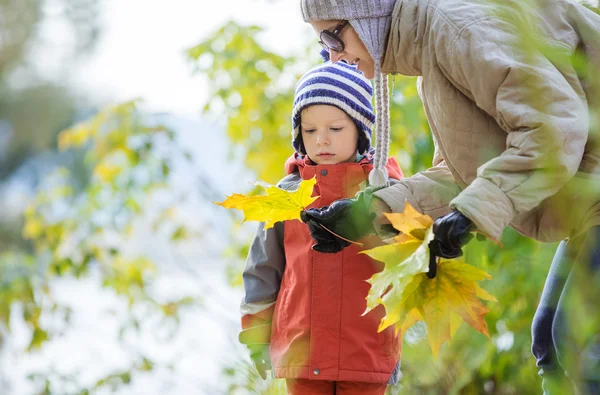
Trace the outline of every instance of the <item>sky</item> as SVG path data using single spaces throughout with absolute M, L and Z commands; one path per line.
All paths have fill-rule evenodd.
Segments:
M 205 81 L 200 76 L 193 76 L 191 64 L 185 59 L 184 51 L 202 40 L 231 19 L 241 23 L 257 24 L 267 29 L 260 38 L 262 44 L 272 51 L 282 54 L 291 54 L 294 48 L 301 48 L 311 38 L 312 30 L 309 25 L 303 22 L 300 12 L 299 0 L 223 0 L 219 1 L 195 0 L 106 0 L 102 9 L 104 31 L 94 55 L 87 60 L 72 78 L 72 83 L 78 90 L 88 90 L 105 102 L 128 100 L 132 98 L 142 98 L 149 109 L 161 112 L 165 111 L 183 115 L 197 114 L 207 100 Z

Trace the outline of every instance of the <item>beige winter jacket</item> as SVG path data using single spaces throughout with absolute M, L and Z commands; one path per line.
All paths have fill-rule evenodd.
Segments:
M 418 76 L 419 91 L 433 135 L 436 149 L 432 168 L 375 193 L 395 211 L 403 212 L 405 201 L 435 218 L 456 208 L 472 220 L 481 232 L 497 240 L 509 224 L 522 234 L 541 241 L 556 241 L 579 234 L 592 225 L 600 225 L 600 150 L 597 125 L 591 127 L 588 104 L 598 106 L 598 92 L 593 97 L 590 86 L 594 75 L 583 78 L 583 67 L 600 69 L 600 16 L 571 0 L 539 0 L 542 8 L 527 7 L 525 0 L 514 2 L 504 0 L 496 4 L 479 0 L 397 0 L 383 65 L 384 72 Z M 518 25 L 528 27 L 542 46 L 524 46 Z M 571 56 L 578 50 L 589 56 L 589 62 L 576 71 Z

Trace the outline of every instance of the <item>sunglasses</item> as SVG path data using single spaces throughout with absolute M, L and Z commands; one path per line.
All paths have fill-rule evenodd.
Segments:
M 344 42 L 340 39 L 339 35 L 343 28 L 350 22 L 346 21 L 342 21 L 335 26 L 333 31 L 327 30 L 322 30 L 320 33 L 320 39 L 319 43 L 325 50 L 329 51 L 331 50 L 339 53 L 344 51 L 345 46 Z

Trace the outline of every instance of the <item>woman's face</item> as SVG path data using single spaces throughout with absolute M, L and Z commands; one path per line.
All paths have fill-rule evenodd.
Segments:
M 331 105 L 312 105 L 301 111 L 301 133 L 304 147 L 309 158 L 314 162 L 321 165 L 326 164 L 335 164 L 345 162 L 354 162 L 356 159 L 358 140 L 358 130 L 355 123 L 352 120 L 343 110 Z
M 350 64 L 357 64 L 358 70 L 362 72 L 366 78 L 371 79 L 374 77 L 374 61 L 356 32 L 350 24 L 347 24 L 339 34 L 339 38 L 344 42 L 345 46 L 344 51 L 339 53 L 330 49 L 330 57 L 333 63 L 343 59 Z M 323 29 L 333 31 L 336 26 L 340 21 L 332 20 L 327 21 L 312 21 L 311 24 L 318 37 Z

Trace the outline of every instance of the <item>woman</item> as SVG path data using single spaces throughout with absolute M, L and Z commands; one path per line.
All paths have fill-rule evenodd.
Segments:
M 547 393 L 552 393 L 553 383 L 563 381 L 565 369 L 581 389 L 600 393 L 600 315 L 597 307 L 586 313 L 593 331 L 587 336 L 585 349 L 566 343 L 571 334 L 567 313 L 567 300 L 582 286 L 575 281 L 575 276 L 591 281 L 600 272 L 600 152 L 597 130 L 590 130 L 591 108 L 598 108 L 600 85 L 592 70 L 600 68 L 600 16 L 576 2 L 567 0 L 544 2 L 543 8 L 509 1 L 505 4 L 467 0 L 301 0 L 303 18 L 313 26 L 333 60 L 355 64 L 368 77 L 374 79 L 377 108 L 377 129 L 376 168 L 384 175 L 382 163 L 386 163 L 389 128 L 387 73 L 419 76 L 418 87 L 436 147 L 432 168 L 377 191 L 370 207 L 362 207 L 357 198 L 336 202 L 325 208 L 308 210 L 305 216 L 344 236 L 344 229 L 336 226 L 336 220 L 345 212 L 375 212 L 380 224 L 382 211 L 402 212 L 407 201 L 419 211 L 437 219 L 434 226 L 435 239 L 431 254 L 447 257 L 459 256 L 470 231 L 475 229 L 497 241 L 506 227 L 511 226 L 524 235 L 543 242 L 563 241 L 551 268 L 533 326 L 533 348 Z M 585 288 L 584 298 L 596 307 L 600 279 Z M 313 227 L 314 240 L 319 240 L 319 227 Z M 583 54 L 586 63 L 572 61 Z

